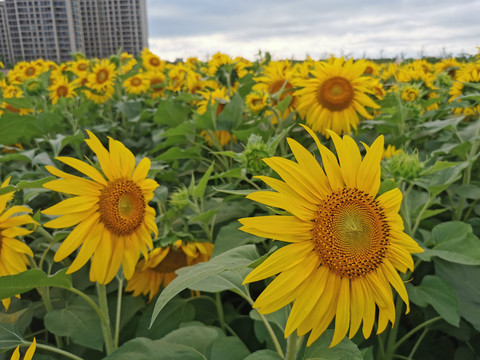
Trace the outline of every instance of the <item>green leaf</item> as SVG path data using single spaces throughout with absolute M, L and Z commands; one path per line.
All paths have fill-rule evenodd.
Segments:
M 471 225 L 460 221 L 452 221 L 436 225 L 432 230 L 432 240 L 434 244 L 433 248 L 429 249 L 425 249 L 425 253 L 421 255 L 431 257 L 436 256 L 452 262 L 468 265 L 480 265 L 480 239 L 473 234 Z
M 204 355 L 208 360 L 222 360 L 226 359 L 233 360 L 243 360 L 249 353 L 248 348 L 243 344 L 239 338 L 235 337 L 226 337 L 220 329 L 211 326 L 187 325 L 171 332 L 161 339 L 164 341 L 171 343 L 181 344 L 191 346 Z
M 21 115 L 14 113 L 7 112 L 0 116 L 0 143 L 9 145 L 24 141 L 28 141 L 33 138 L 41 135 L 43 132 L 39 125 L 37 120 L 34 116 L 26 115 Z
M 213 170 L 215 162 L 213 162 L 204 174 L 196 186 L 192 193 L 192 195 L 198 198 L 203 198 L 208 181 L 210 180 L 210 176 Z
M 264 350 L 260 350 L 253 353 L 246 357 L 244 360 L 283 360 L 283 359 L 277 352 L 270 350 L 266 349 Z
M 334 347 L 330 348 L 330 344 L 333 337 L 334 330 L 328 329 L 310 346 L 306 348 L 303 360 L 313 359 L 318 360 L 336 360 L 340 359 L 345 360 L 362 360 L 361 353 L 356 344 L 347 338 L 344 338 L 339 344 Z
M 421 178 L 415 181 L 415 184 L 420 186 L 428 190 L 434 197 L 449 187 L 453 183 L 458 180 L 461 176 L 462 171 L 469 165 L 469 162 L 453 163 L 445 163 L 441 162 L 437 167 L 437 164 L 422 175 Z
M 65 274 L 67 269 L 63 269 L 52 275 L 48 275 L 39 269 L 31 269 L 15 275 L 9 275 L 0 277 L 0 299 L 6 298 L 27 292 L 37 287 L 47 286 L 65 288 L 71 288 L 72 286 L 71 276 Z
M 241 224 L 235 221 L 234 221 L 220 228 L 215 240 L 215 246 L 213 251 L 213 255 L 215 256 L 233 248 L 243 245 L 248 244 L 252 244 L 262 242 L 264 239 L 260 237 L 254 236 L 239 230 Z
M 43 184 L 44 184 L 49 181 L 56 179 L 57 178 L 53 176 L 49 176 L 51 177 L 48 177 L 32 181 L 27 181 L 23 180 L 19 182 L 18 183 L 16 188 L 21 189 L 42 188 Z
M 480 199 L 480 187 L 472 184 L 461 185 L 455 190 L 457 194 L 467 199 L 471 199 L 476 200 Z
M 480 331 L 480 308 L 478 304 L 480 297 L 480 283 L 478 280 L 480 277 L 480 266 L 470 266 L 448 262 L 443 260 L 435 259 L 434 262 L 436 274 L 447 282 L 451 287 L 455 293 L 459 304 L 459 312 L 462 317 L 473 325 L 476 329 Z
M 46 329 L 52 333 L 59 336 L 67 336 L 71 338 L 74 343 L 90 348 L 98 350 L 102 350 L 103 346 L 103 338 L 100 320 L 97 314 L 90 306 L 84 305 L 72 305 L 65 308 L 51 311 L 46 313 L 44 320 Z
M 169 343 L 162 340 L 153 340 L 145 338 L 135 338 L 135 339 L 128 341 L 108 356 L 103 359 L 106 360 L 153 360 L 206 360 L 208 359 L 192 347 L 173 343 Z
M 242 123 L 243 119 L 243 100 L 237 92 L 228 103 L 227 103 L 222 111 L 218 116 L 217 123 L 217 130 L 226 130 L 230 132 L 238 127 Z
M 142 105 L 140 101 L 126 101 L 124 102 L 118 102 L 115 106 L 126 118 L 129 122 L 137 122 L 140 118 L 141 111 L 142 109 Z
M 182 149 L 178 147 L 172 147 L 160 155 L 155 158 L 155 160 L 172 161 L 182 159 L 202 159 L 200 148 L 199 146 L 195 146 L 188 149 Z
M 185 121 L 190 111 L 190 108 L 183 104 L 179 102 L 172 101 L 166 100 L 162 100 L 158 106 L 153 118 L 154 122 L 161 125 L 166 125 L 170 127 L 174 127 L 177 126 Z
M 417 286 L 407 283 L 406 286 L 410 300 L 415 304 L 422 307 L 425 307 L 430 304 L 444 320 L 455 326 L 459 326 L 460 321 L 459 306 L 456 296 L 449 284 L 444 280 L 438 276 L 432 275 L 427 275 L 422 280 L 421 284 Z
M 23 309 L 14 313 L 8 313 L 0 312 L 0 350 L 7 350 L 15 347 L 21 344 L 23 341 L 22 333 L 24 332 L 25 324 L 31 322 L 32 313 L 26 309 Z
M 160 312 L 163 308 L 172 298 L 183 290 L 191 286 L 200 281 L 219 274 L 227 270 L 232 270 L 245 267 L 253 261 L 258 258 L 258 254 L 254 245 L 245 245 L 231 250 L 212 258 L 207 262 L 199 263 L 192 266 L 188 267 L 188 271 L 182 271 L 181 275 L 177 276 L 160 294 L 156 302 L 151 321 L 150 328 Z
M 156 320 L 149 329 L 149 325 L 154 307 L 153 304 L 149 305 L 147 309 L 143 312 L 135 335 L 138 337 L 146 337 L 154 339 L 158 339 L 166 335 L 177 328 L 183 323 L 193 321 L 195 317 L 195 309 L 188 299 L 176 298 L 166 304 L 164 308 L 159 313 Z

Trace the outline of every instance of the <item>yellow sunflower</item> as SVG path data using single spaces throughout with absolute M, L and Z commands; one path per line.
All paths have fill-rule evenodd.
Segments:
M 98 104 L 102 104 L 106 102 L 112 98 L 115 93 L 114 87 L 112 86 L 108 86 L 101 90 L 92 90 L 85 89 L 84 92 L 86 98 L 91 100 L 95 103 Z
M 384 144 L 383 136 L 378 137 L 368 149 L 363 159 L 355 141 L 349 136 L 339 137 L 334 131 L 329 131 L 337 152 L 338 158 L 322 144 L 311 129 L 305 127 L 314 139 L 320 151 L 323 169 L 312 154 L 292 138 L 287 140 L 297 162 L 277 157 L 264 159 L 265 163 L 278 173 L 283 180 L 262 176 L 258 177 L 276 191 L 259 191 L 246 196 L 252 200 L 285 210 L 292 215 L 279 215 L 244 218 L 239 220 L 242 224 L 241 230 L 259 236 L 290 243 L 276 251 L 246 277 L 244 283 L 261 280 L 279 274 L 258 297 L 253 306 L 264 314 L 271 313 L 294 301 L 285 329 L 285 337 L 296 330 L 300 337 L 311 331 L 307 345 L 311 345 L 325 330 L 335 317 L 335 328 L 331 346 L 338 344 L 348 332 L 350 338 L 355 335 L 363 320 L 363 335 L 368 339 L 375 321 L 376 307 L 378 307 L 378 333 L 383 332 L 389 322 L 395 322 L 395 309 L 391 286 L 393 286 L 409 310 L 409 300 L 404 284 L 397 271 L 413 270 L 413 261 L 410 254 L 423 251 L 414 240 L 403 232 L 403 222 L 398 213 L 403 198 L 400 190 L 394 189 L 376 197 L 380 186 L 380 165 Z
M 419 98 L 419 91 L 418 87 L 414 86 L 406 85 L 401 92 L 401 97 L 404 102 L 413 102 Z
M 307 125 L 315 131 L 328 137 L 327 128 L 338 134 L 349 133 L 352 127 L 356 130 L 360 120 L 359 114 L 366 119 L 371 119 L 372 115 L 364 108 L 367 106 L 376 110 L 380 107 L 367 95 L 374 93 L 370 87 L 371 81 L 369 77 L 363 75 L 365 68 L 365 62 L 355 62 L 351 59 L 345 63 L 343 59 L 336 59 L 329 63 L 321 63 L 312 71 L 313 79 L 299 80 L 296 84 L 304 88 L 295 92 L 299 97 L 299 104 L 297 108 L 301 116 L 305 117 Z
M 85 141 L 98 158 L 102 173 L 94 167 L 74 158 L 66 157 L 57 157 L 56 159 L 90 177 L 91 180 L 69 174 L 51 166 L 46 167 L 50 173 L 61 178 L 45 183 L 44 188 L 77 196 L 68 198 L 42 212 L 47 215 L 60 216 L 48 222 L 44 226 L 57 229 L 75 226 L 56 252 L 54 260 L 61 261 L 82 246 L 66 273 L 72 273 L 80 269 L 91 257 L 90 280 L 105 284 L 112 280 L 121 266 L 126 279 L 131 278 L 141 251 L 147 257 L 148 248 L 153 248 L 151 234 L 157 235 L 158 231 L 155 221 L 155 210 L 147 204 L 153 197 L 153 191 L 159 186 L 154 180 L 146 178 L 150 165 L 149 158 L 143 158 L 135 168 L 135 156 L 120 142 L 109 138 L 109 151 L 106 150 L 96 136 L 87 130 L 89 137 Z
M 216 143 L 220 144 L 222 148 L 229 144 L 231 142 L 236 143 L 237 141 L 236 136 L 231 134 L 228 130 L 219 130 L 213 131 L 207 130 L 202 130 L 200 134 L 201 136 L 205 138 L 206 141 L 209 146 L 213 146 Z
M 93 67 L 92 72 L 88 76 L 88 81 L 87 86 L 94 90 L 101 91 L 105 90 L 106 87 L 113 87 L 113 83 L 116 76 L 115 68 L 115 64 L 111 63 L 108 59 L 103 59 Z
M 87 76 L 89 68 L 90 61 L 89 60 L 81 58 L 71 63 L 70 64 L 70 70 L 78 77 L 82 78 Z
M 146 78 L 150 81 L 150 95 L 154 98 L 163 97 L 164 95 L 166 84 L 165 85 L 166 79 L 166 77 L 162 72 L 158 71 L 149 71 L 145 73 Z
M 161 72 L 164 70 L 165 66 L 165 61 L 163 61 L 157 56 L 151 52 L 146 48 L 142 51 L 141 58 L 143 67 L 148 71 L 154 71 Z
M 53 105 L 57 103 L 60 97 L 69 98 L 73 98 L 77 96 L 75 89 L 75 83 L 69 82 L 67 76 L 57 76 L 51 85 L 47 89 L 49 92 L 49 97 Z
M 127 284 L 125 291 L 129 292 L 133 292 L 133 296 L 138 296 L 142 294 L 146 296 L 149 295 L 149 302 L 151 302 L 162 286 L 165 287 L 176 277 L 175 271 L 180 268 L 209 260 L 213 251 L 214 244 L 205 242 L 195 242 L 183 244 L 181 240 L 177 240 L 173 245 L 163 248 L 156 248 L 149 253 L 148 259 L 143 259 L 138 262 L 134 274 Z
M 199 92 L 198 93 L 203 96 L 203 100 L 198 101 L 197 106 L 197 110 L 199 114 L 203 114 L 207 111 L 208 105 L 213 106 L 217 103 L 216 116 L 217 116 L 222 112 L 225 106 L 230 100 L 228 93 L 228 88 L 222 87 L 211 91 L 207 89 Z
M 34 337 L 32 342 L 25 354 L 23 360 L 32 360 L 34 354 L 36 349 L 36 338 Z M 10 359 L 11 360 L 20 360 L 20 353 L 19 346 L 17 346 Z
M 12 192 L 0 195 L 0 276 L 12 275 L 20 273 L 27 270 L 28 261 L 26 255 L 33 257 L 34 255 L 31 249 L 23 242 L 17 239 L 18 236 L 24 236 L 33 232 L 20 226 L 30 224 L 36 224 L 29 214 L 31 210 L 24 206 L 13 206 L 7 209 L 6 208 L 7 203 L 13 198 L 14 194 Z M 8 309 L 10 302 L 10 298 L 1 300 L 5 308 Z M 10 178 L 7 178 L 0 187 L 1 188 L 8 186 Z
M 272 104 L 275 107 L 288 96 L 292 96 L 290 102 L 286 110 L 281 114 L 281 118 L 285 119 L 289 114 L 295 110 L 298 105 L 298 97 L 294 94 L 293 90 L 295 86 L 294 83 L 297 70 L 291 66 L 291 61 L 273 61 L 263 70 L 263 75 L 253 79 L 258 83 L 253 88 L 254 90 L 263 91 L 270 95 Z
M 141 94 L 147 91 L 149 86 L 149 81 L 143 73 L 138 73 L 124 80 L 123 85 L 127 93 L 132 94 Z
M 253 112 L 259 112 L 263 110 L 267 106 L 268 94 L 262 91 L 258 90 L 256 90 L 247 95 L 245 99 L 245 102 L 249 109 Z

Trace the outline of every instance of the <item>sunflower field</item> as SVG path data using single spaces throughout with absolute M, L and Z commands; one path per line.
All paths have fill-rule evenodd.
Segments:
M 480 359 L 480 119 L 480 56 L 396 61 L 336 58 L 274 61 L 268 53 L 259 53 L 255 62 L 218 52 L 205 61 L 194 58 L 171 63 L 145 49 L 138 58 L 121 52 L 106 59 L 89 59 L 74 53 L 71 61 L 60 64 L 44 60 L 19 62 L 0 72 L 0 341 L 0 359 L 153 360 L 307 360 Z

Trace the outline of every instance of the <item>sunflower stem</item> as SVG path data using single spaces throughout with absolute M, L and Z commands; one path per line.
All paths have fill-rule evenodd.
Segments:
M 114 350 L 113 340 L 112 336 L 110 319 L 108 307 L 107 297 L 106 290 L 106 286 L 97 282 L 97 290 L 100 309 L 103 314 L 105 321 L 101 322 L 102 326 L 102 330 L 104 338 L 106 351 L 107 355 L 111 354 Z
M 403 302 L 403 300 L 397 294 L 395 301 L 395 321 L 392 328 L 388 334 L 386 350 L 384 360 L 390 360 L 394 358 L 396 347 L 396 341 L 398 333 L 399 326 Z
M 411 360 L 412 360 L 415 353 L 424 337 L 425 337 L 429 330 L 429 329 L 427 326 L 419 337 L 414 346 L 409 354 L 408 359 Z
M 298 335 L 297 337 L 296 332 L 291 332 L 293 333 L 289 335 L 287 339 L 287 347 L 286 351 L 285 360 L 294 360 L 296 359 L 297 351 Z
M 220 326 L 223 332 L 225 332 L 225 327 L 224 314 L 221 299 L 220 293 L 218 292 L 216 293 L 215 294 L 215 303 L 218 315 Z
M 430 205 L 431 201 L 433 200 L 434 196 L 430 195 L 429 198 L 420 211 L 417 217 L 414 225 L 411 231 L 411 234 L 409 234 L 413 237 L 415 234 L 419 226 L 422 219 L 423 213 L 427 210 Z
M 64 356 L 75 360 L 84 360 L 84 359 L 76 355 L 58 348 L 51 346 L 37 343 L 35 348 L 47 350 Z M 23 344 L 26 346 L 30 346 L 33 342 L 24 342 Z
M 442 319 L 442 317 L 441 316 L 437 316 L 422 323 L 410 331 L 401 338 L 395 345 L 395 349 L 397 348 L 407 340 L 414 334 L 420 330 L 428 326 L 433 323 Z
M 283 358 L 285 358 L 285 356 L 282 349 L 277 337 L 276 336 L 273 329 L 270 324 L 266 317 L 255 309 L 260 317 L 273 341 L 276 350 L 279 355 Z
M 121 317 L 122 301 L 123 289 L 123 285 L 124 279 L 123 274 L 121 274 L 117 277 L 118 281 L 117 303 L 116 312 L 115 326 L 114 337 L 114 349 L 117 349 L 119 344 L 119 340 Z

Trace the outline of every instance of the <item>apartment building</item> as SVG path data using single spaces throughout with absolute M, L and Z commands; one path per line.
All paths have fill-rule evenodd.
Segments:
M 88 57 L 107 57 L 121 49 L 138 56 L 144 47 L 148 47 L 148 39 L 145 0 L 0 0 L 0 60 L 6 63 L 13 63 L 20 60 L 33 60 L 39 58 L 48 59 L 61 62 L 71 59 L 71 53 L 82 52 Z

